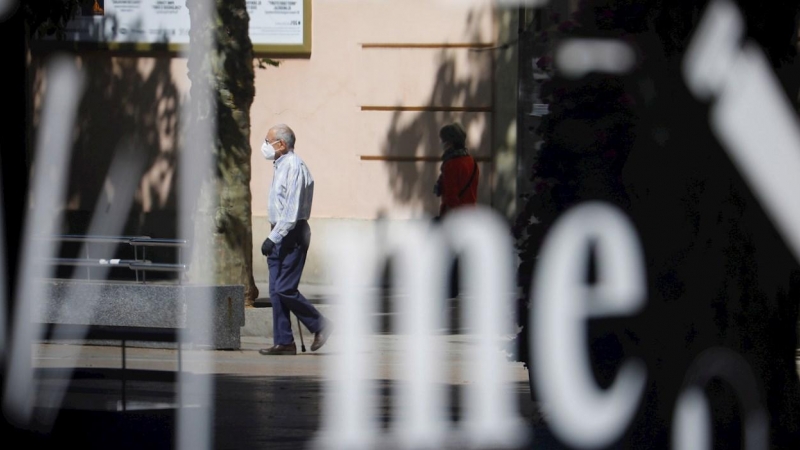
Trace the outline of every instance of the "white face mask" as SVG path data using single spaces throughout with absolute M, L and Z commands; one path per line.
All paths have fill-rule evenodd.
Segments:
M 273 146 L 265 141 L 262 145 L 261 150 L 262 153 L 264 157 L 268 160 L 274 160 L 276 155 L 276 152 Z

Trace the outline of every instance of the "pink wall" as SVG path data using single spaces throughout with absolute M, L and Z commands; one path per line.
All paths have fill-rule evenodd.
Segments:
M 436 213 L 439 201 L 431 192 L 439 170 L 438 129 L 455 119 L 467 126 L 468 146 L 474 155 L 482 158 L 479 201 L 489 205 L 498 191 L 513 191 L 516 174 L 513 134 L 516 104 L 497 100 L 499 89 L 514 100 L 516 70 L 498 64 L 501 54 L 492 49 L 500 40 L 508 40 L 508 15 L 493 8 L 493 0 L 314 0 L 312 16 L 312 51 L 310 57 L 281 59 L 279 68 L 256 69 L 256 93 L 251 111 L 252 197 L 254 257 L 259 255 L 257 247 L 267 232 L 267 194 L 272 178 L 272 164 L 261 157 L 260 146 L 270 125 L 286 122 L 297 134 L 297 151 L 308 164 L 317 182 L 312 217 L 319 237 L 330 224 L 341 221 L 358 227 L 382 214 L 391 219 L 406 219 Z M 122 56 L 103 51 L 88 51 L 75 57 L 87 74 L 87 89 L 79 111 L 67 204 L 67 233 L 86 224 L 99 198 L 109 191 L 104 179 L 115 150 L 128 138 L 134 138 L 147 163 L 128 225 L 128 232 L 168 238 L 175 235 L 176 175 L 181 105 L 189 90 L 186 59 L 166 54 L 147 53 Z M 31 63 L 32 100 L 35 104 L 34 127 L 46 81 L 41 68 L 48 55 L 35 53 Z M 311 248 L 307 280 L 324 277 L 316 254 L 319 248 Z M 253 257 L 256 276 L 266 273 L 262 258 Z M 508 186 L 497 188 L 501 177 Z M 514 57 L 504 56 L 506 66 Z
M 491 142 L 492 72 L 492 52 L 475 52 L 465 46 L 447 49 L 447 45 L 494 43 L 494 18 L 490 1 L 470 2 L 436 2 L 428 0 L 377 1 L 371 0 L 320 0 L 313 3 L 313 44 L 310 58 L 282 60 L 280 67 L 256 70 L 256 99 L 251 111 L 252 128 L 253 216 L 265 216 L 267 190 L 271 180 L 272 165 L 262 158 L 259 149 L 269 125 L 284 122 L 295 130 L 298 139 L 296 151 L 308 164 L 316 181 L 314 217 L 372 219 L 382 212 L 391 217 L 403 218 L 434 212 L 438 203 L 430 191 L 440 168 L 437 162 L 394 162 L 362 160 L 362 156 L 439 156 L 437 129 L 452 119 L 468 123 L 469 145 L 476 155 L 491 156 Z M 481 200 L 488 202 L 491 165 L 482 163 Z M 458 107 L 465 111 L 401 111 L 399 107 L 431 107 Z M 374 44 L 431 44 L 426 47 L 385 48 Z M 365 110 L 361 107 L 380 107 L 381 111 Z

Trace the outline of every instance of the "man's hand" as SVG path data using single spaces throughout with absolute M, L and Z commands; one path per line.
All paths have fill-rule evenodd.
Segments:
M 269 256 L 269 255 L 272 251 L 275 245 L 275 243 L 268 238 L 266 238 L 262 244 L 261 249 L 261 253 L 265 256 Z

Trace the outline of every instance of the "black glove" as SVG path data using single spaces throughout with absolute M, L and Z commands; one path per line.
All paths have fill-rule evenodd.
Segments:
M 261 253 L 265 256 L 269 256 L 269 255 L 272 251 L 275 245 L 275 243 L 268 238 L 267 237 L 262 244 L 261 249 Z

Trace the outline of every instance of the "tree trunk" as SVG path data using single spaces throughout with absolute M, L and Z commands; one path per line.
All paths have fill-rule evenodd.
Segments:
M 213 202 L 201 195 L 198 202 L 198 214 L 195 226 L 212 226 L 211 230 L 196 232 L 195 236 L 208 236 L 211 241 L 211 256 L 195 250 L 191 259 L 192 274 L 202 273 L 203 265 L 213 263 L 213 284 L 240 284 L 245 286 L 245 303 L 250 306 L 259 295 L 254 281 L 252 265 L 252 223 L 250 181 L 251 177 L 250 156 L 250 109 L 254 96 L 253 50 L 249 35 L 249 18 L 244 0 L 214 0 L 215 11 L 213 23 L 198 23 L 198 14 L 204 1 L 186 0 L 192 22 L 190 39 L 195 42 L 202 38 L 202 33 L 211 33 L 217 48 L 203 55 L 193 50 L 189 56 L 188 64 L 193 96 L 203 82 L 210 82 L 216 104 L 214 109 L 205 105 L 193 105 L 190 114 L 195 125 L 210 122 L 210 115 L 215 113 L 217 130 L 214 141 L 214 165 L 213 182 L 216 187 L 216 196 Z M 209 189 L 199 187 L 198 192 L 210 193 Z

